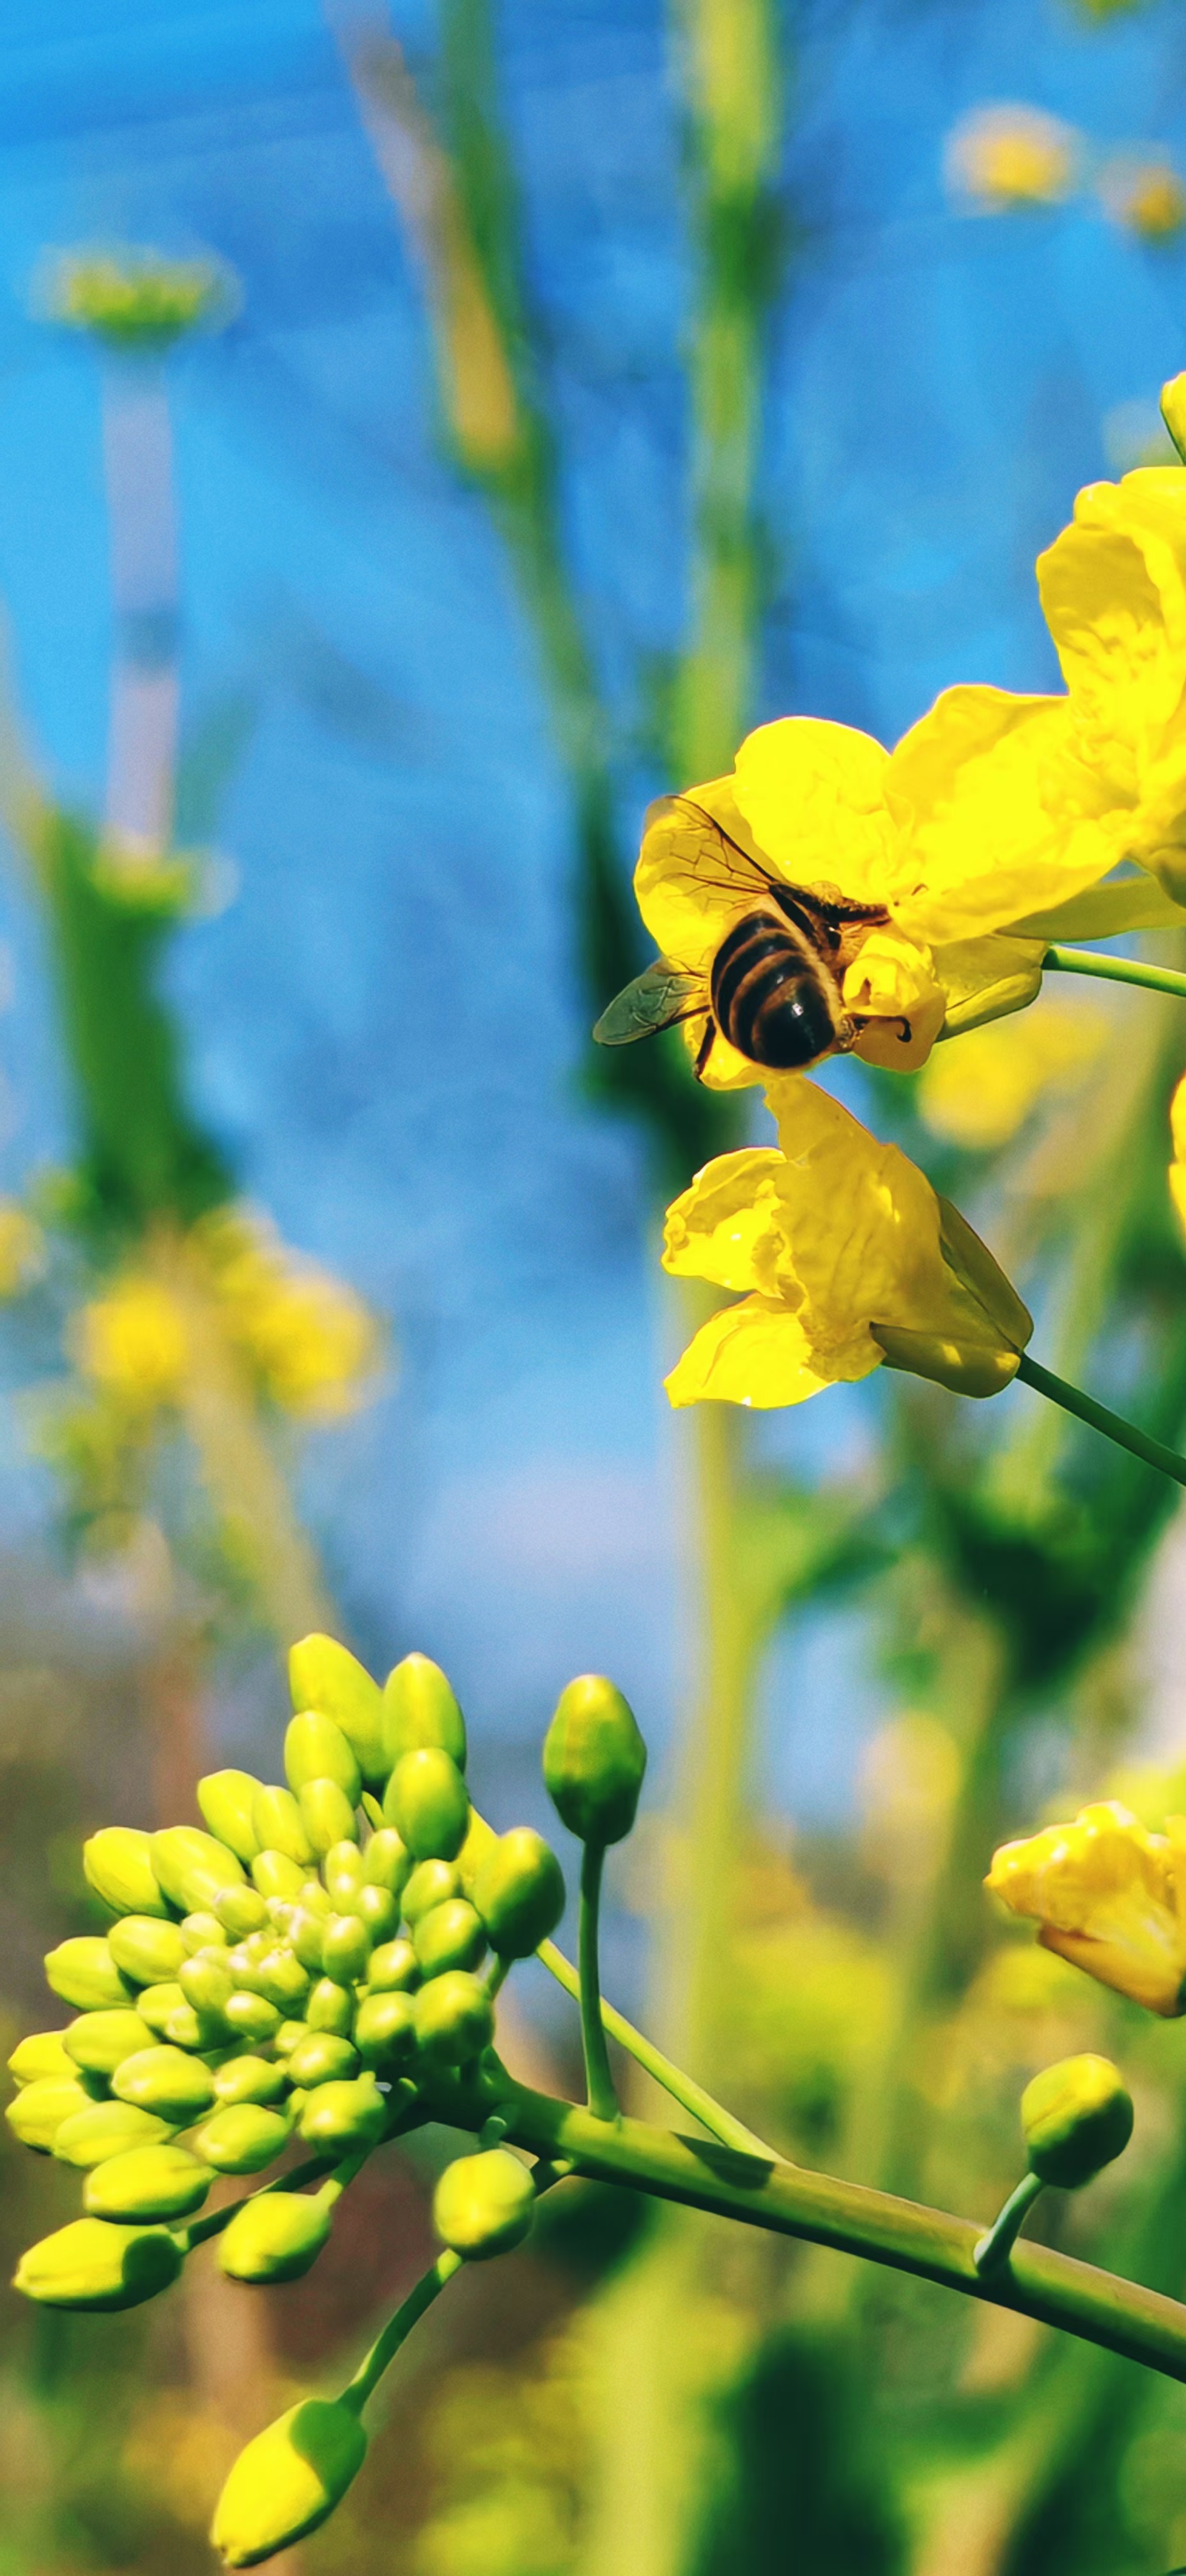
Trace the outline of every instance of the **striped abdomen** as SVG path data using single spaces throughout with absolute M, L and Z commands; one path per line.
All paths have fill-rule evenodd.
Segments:
M 802 935 L 765 910 L 755 910 L 734 924 L 717 951 L 711 971 L 711 998 L 714 1016 L 724 1036 L 747 1059 L 772 1070 L 799 1070 L 820 1058 L 849 1032 L 837 992 Z

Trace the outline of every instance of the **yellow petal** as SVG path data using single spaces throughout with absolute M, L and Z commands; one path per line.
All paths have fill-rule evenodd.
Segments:
M 702 1327 L 664 1384 L 673 1408 L 705 1400 L 721 1400 L 761 1409 L 791 1405 L 809 1398 L 832 1381 L 812 1367 L 809 1344 L 798 1317 L 781 1304 L 751 1296 L 738 1305 L 721 1311 Z M 846 1372 L 851 1376 L 868 1374 L 882 1356 L 870 1345 L 867 1366 Z
M 997 1851 L 986 1883 L 1014 1912 L 1038 1919 L 1043 1942 L 1110 1987 L 1165 2015 L 1179 2011 L 1185 1961 L 1176 1885 L 1177 1851 L 1165 1837 L 1150 1834 L 1126 1808 L 1112 1801 L 1089 1805 L 1070 1825 L 1059 1825 Z
M 672 1274 L 699 1277 L 731 1290 L 770 1288 L 783 1246 L 777 1183 L 785 1166 L 782 1154 L 775 1148 L 745 1149 L 712 1159 L 667 1212 L 663 1264 Z
M 1038 1934 L 1040 1943 L 1112 1990 L 1164 2017 L 1178 2017 L 1183 2010 L 1182 1973 L 1176 1952 L 1152 1944 L 1135 1946 L 1090 1934 L 1070 1932 L 1043 1926 Z
M 1033 915 L 1010 926 L 1015 935 L 1040 939 L 1043 943 L 1099 940 L 1141 929 L 1182 926 L 1184 907 L 1146 874 L 1118 878 L 1074 897 L 1046 913 Z
M 1038 589 L 1089 750 L 1120 788 L 1138 786 L 1142 760 L 1180 703 L 1186 670 L 1186 468 L 1138 470 L 1118 484 L 1096 483 L 1078 495 L 1074 521 L 1038 561 Z
M 1068 703 L 1058 698 L 1021 698 L 987 687 L 963 687 L 947 690 L 895 748 L 890 765 L 886 797 L 901 829 L 904 855 L 892 911 L 899 928 L 934 947 L 1003 928 L 1043 904 L 1058 904 L 1107 873 L 1122 853 L 1122 820 L 1109 812 L 1106 790 L 1077 756 Z
M 845 726 L 813 718 L 791 717 L 761 727 L 747 737 L 737 754 L 734 787 L 737 805 L 770 865 L 786 879 L 804 885 L 831 883 L 854 901 L 884 902 L 893 879 L 893 833 L 883 798 L 889 755 L 871 736 Z
M 726 779 L 691 788 L 685 796 L 662 797 L 649 808 L 633 886 L 644 923 L 662 954 L 688 972 L 705 971 L 731 922 L 762 895 L 769 867 L 756 851 L 749 828 L 733 801 L 732 781 Z

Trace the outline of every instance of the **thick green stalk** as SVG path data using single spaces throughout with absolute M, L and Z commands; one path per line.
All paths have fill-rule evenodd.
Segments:
M 1182 1485 L 1186 1485 L 1186 1459 L 1045 1368 L 1023 1352 L 1018 1363 L 1018 1378 L 1137 1458 Z
M 599 1971 L 599 1910 L 605 1855 L 605 1845 L 589 1843 L 583 1847 L 579 1899 L 579 1977 L 581 2022 L 588 2105 L 594 2116 L 611 2122 L 618 2114 L 617 2096 L 607 2052 L 605 2027 L 601 2009 Z
M 1043 971 L 1062 971 L 1149 989 L 1186 1000 L 1186 973 L 1137 960 L 1062 946 L 1050 946 L 1042 959 Z

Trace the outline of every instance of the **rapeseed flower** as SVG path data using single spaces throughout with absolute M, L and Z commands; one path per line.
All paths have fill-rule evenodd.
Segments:
M 879 1143 L 840 1103 L 800 1076 L 772 1081 L 767 1095 L 779 1126 L 779 1147 L 744 1149 L 712 1160 L 668 1211 L 664 1264 L 669 1271 L 748 1293 L 705 1323 L 665 1383 L 674 1406 L 713 1398 L 761 1408 L 796 1404 L 832 1383 L 862 1379 L 885 1361 L 970 1395 L 987 1396 L 1009 1384 L 1032 1329 L 1031 1318 L 984 1244 L 897 1147 Z
M 131 1271 L 115 1282 L 106 1294 L 85 1304 L 71 1323 L 70 1350 L 82 1374 L 99 1389 L 136 1410 L 151 1411 L 180 1400 L 189 1358 L 184 1313 L 168 1289 L 148 1275 Z
M 232 301 L 229 274 L 211 259 L 171 260 L 149 250 L 123 249 L 118 251 L 70 254 L 60 261 L 51 291 L 51 308 L 58 321 L 92 331 L 108 345 L 127 354 L 162 351 L 198 324 L 224 317 Z
M 1177 171 L 1166 161 L 1145 161 L 1128 158 L 1109 163 L 1099 176 L 1099 195 L 1106 212 L 1121 228 L 1154 245 L 1177 239 L 1186 224 L 1186 189 Z
M 1186 1818 L 1170 1816 L 1162 1833 L 1149 1832 L 1124 1805 L 1107 1800 L 1087 1806 L 1072 1823 L 1050 1827 L 1032 1837 L 1006 1844 L 996 1852 L 985 1884 L 1015 1913 L 1038 1921 L 1040 1943 L 1086 1971 L 1100 1983 L 1169 2018 L 1186 2011 Z
M 932 1132 L 970 1150 L 993 1150 L 1005 1146 L 1023 1127 L 1041 1101 L 1076 1091 L 1105 1048 L 1110 1024 L 1105 1012 L 1072 1002 L 1044 1003 L 1015 1025 L 997 1023 L 973 1030 L 957 1045 L 937 1047 L 919 1079 L 918 1096 L 923 1118 Z
M 267 1399 L 282 1411 L 307 1420 L 336 1420 L 360 1405 L 377 1364 L 379 1340 L 375 1319 L 351 1287 L 315 1263 L 293 1253 L 263 1220 L 239 1210 L 219 1210 L 203 1221 L 196 1234 L 229 1335 Z
M 1075 186 L 1080 142 L 1074 130 L 1052 116 L 1019 102 L 983 105 L 968 112 L 948 137 L 945 153 L 945 173 L 951 194 L 974 213 L 997 214 L 1058 204 L 1070 196 Z

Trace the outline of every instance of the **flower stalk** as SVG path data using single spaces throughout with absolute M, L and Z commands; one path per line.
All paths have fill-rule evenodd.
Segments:
M 582 2038 L 589 2112 L 601 2121 L 611 2121 L 619 2117 L 619 2106 L 607 2050 L 605 2025 L 601 2008 L 599 1972 L 599 1912 L 606 1846 L 590 1841 L 583 1847 L 580 1886 L 579 1923 L 579 1983 Z
M 1079 1389 L 1072 1386 L 1023 1352 L 1018 1361 L 1016 1376 L 1064 1410 L 1112 1440 L 1117 1445 L 1181 1485 L 1186 1485 L 1186 1459 Z
M 1054 945 L 1047 949 L 1042 961 L 1043 971 L 1059 971 L 1117 982 L 1163 993 L 1186 1000 L 1186 973 L 1138 960 L 1093 952 L 1089 950 Z

